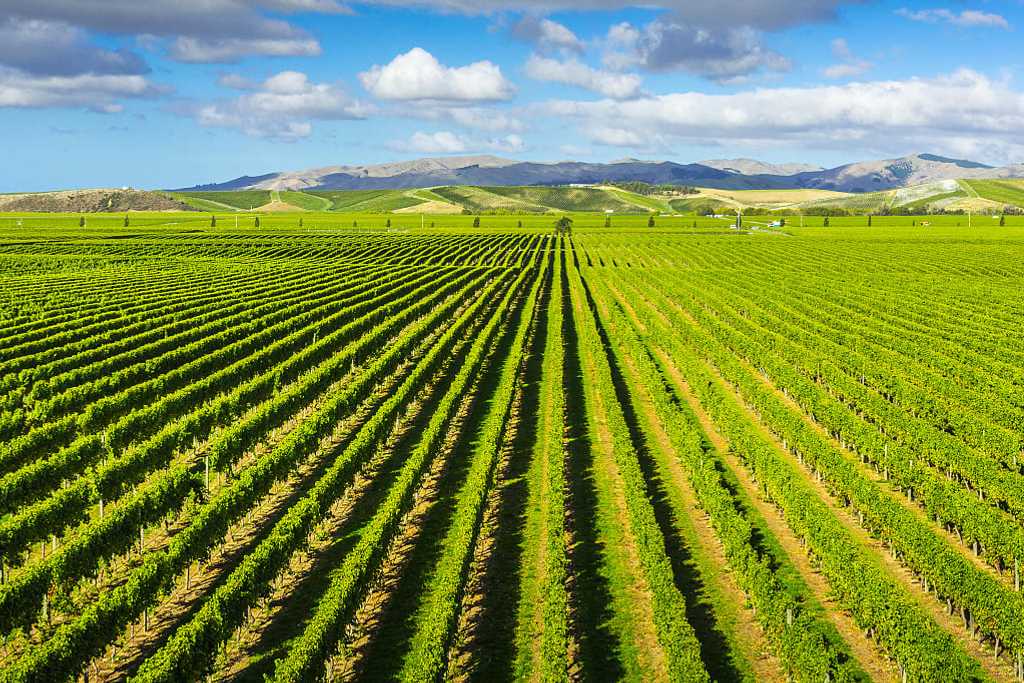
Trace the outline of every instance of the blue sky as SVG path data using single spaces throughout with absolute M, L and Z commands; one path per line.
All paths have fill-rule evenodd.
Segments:
M 886 2 L 830 0 L 647 0 L 636 7 L 605 0 L 204 0 L 0 0 L 0 121 L 5 132 L 0 191 L 110 186 L 174 187 L 284 170 L 454 154 L 494 154 L 518 159 L 604 161 L 627 157 L 681 161 L 744 156 L 775 162 L 801 161 L 826 166 L 924 151 L 1000 164 L 1024 161 L 1024 98 L 1019 81 L 1024 5 L 1020 0 L 965 0 Z

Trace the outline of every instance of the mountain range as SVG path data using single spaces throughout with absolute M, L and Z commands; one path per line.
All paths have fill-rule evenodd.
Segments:
M 832 168 L 823 168 L 799 163 L 772 164 L 750 159 L 719 159 L 690 163 L 626 159 L 605 163 L 566 161 L 544 163 L 515 161 L 490 155 L 430 158 L 384 164 L 331 166 L 298 171 L 284 171 L 189 187 L 181 191 L 272 190 L 343 190 L 408 189 L 454 185 L 499 186 L 560 185 L 637 181 L 655 184 L 671 184 L 723 189 L 817 189 L 859 193 L 898 188 L 944 180 L 968 178 L 1024 178 L 1024 163 L 998 167 L 930 154 L 916 154 L 900 158 L 852 163 Z

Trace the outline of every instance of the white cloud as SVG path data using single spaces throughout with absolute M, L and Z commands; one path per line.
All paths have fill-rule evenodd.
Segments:
M 512 29 L 513 36 L 532 43 L 542 50 L 562 49 L 581 53 L 585 47 L 582 42 L 567 26 L 546 18 L 538 18 L 532 15 L 525 15 Z
M 174 60 L 192 62 L 232 62 L 250 56 L 303 56 L 320 54 L 319 43 L 304 30 L 295 25 L 267 14 L 273 12 L 290 14 L 305 13 L 336 13 L 348 11 L 343 5 L 333 0 L 106 0 L 98 3 L 82 0 L 5 0 L 0 3 L 7 17 L 17 20 L 67 24 L 76 29 L 117 36 L 147 37 L 146 44 L 158 46 L 169 40 L 168 55 Z
M 231 89 L 238 90 L 254 90 L 258 88 L 259 84 L 239 74 L 231 73 L 226 73 L 219 76 L 217 82 L 220 86 Z
M 903 8 L 896 11 L 899 15 L 914 21 L 929 23 L 945 23 L 962 27 L 980 27 L 997 28 L 1008 30 L 1011 26 L 1006 18 L 998 14 L 975 10 L 964 10 L 957 12 L 945 8 L 936 9 L 914 10 Z
M 771 30 L 834 19 L 838 8 L 848 5 L 862 4 L 865 0 L 717 0 L 713 2 L 702 2 L 694 0 L 564 0 L 361 0 L 365 4 L 427 8 L 471 14 L 484 14 L 505 11 L 524 11 L 542 14 L 563 10 L 571 11 L 590 10 L 621 10 L 625 7 L 654 8 L 674 12 L 685 22 L 707 27 L 724 28 L 742 25 Z
M 612 26 L 605 41 L 606 50 L 603 59 L 606 66 L 619 70 L 636 67 L 659 72 L 681 70 L 718 81 L 733 80 L 761 70 L 784 71 L 790 68 L 789 60 L 764 46 L 759 32 L 747 26 L 719 28 L 707 28 L 685 22 L 678 16 L 660 17 L 641 28 L 625 23 Z
M 589 138 L 594 142 L 601 145 L 639 148 L 648 146 L 651 139 L 634 130 L 611 126 L 598 125 L 588 128 L 587 133 Z
M 149 97 L 158 94 L 159 90 L 141 75 L 107 74 L 82 74 L 71 76 L 32 76 L 19 71 L 0 67 L 0 107 L 33 108 L 66 107 L 76 108 L 81 107 L 104 113 L 116 113 L 123 109 L 119 99 Z
M 0 64 L 31 74 L 68 76 L 87 73 L 100 74 L 145 74 L 150 70 L 141 57 L 133 52 L 125 49 L 111 50 L 90 45 L 86 32 L 66 23 L 13 17 L 0 20 Z
M 392 142 L 389 146 L 396 151 L 426 154 L 455 154 L 476 151 L 483 151 L 509 153 L 516 153 L 525 150 L 525 143 L 519 135 L 511 134 L 503 137 L 486 140 L 473 139 L 462 136 L 450 131 L 442 131 L 431 133 L 417 131 L 406 140 Z
M 525 72 L 530 78 L 540 81 L 553 82 L 580 87 L 616 99 L 635 97 L 641 93 L 642 80 L 638 75 L 616 73 L 595 69 L 575 59 L 561 61 L 532 54 L 525 67 Z
M 236 128 L 251 136 L 290 140 L 306 137 L 312 134 L 312 120 L 344 120 L 361 119 L 370 113 L 370 107 L 352 99 L 339 87 L 333 84 L 311 82 L 305 74 L 297 71 L 283 71 L 267 79 L 253 91 L 228 101 L 214 103 L 197 107 L 191 112 L 200 124 L 206 126 Z
M 494 101 L 511 99 L 514 91 L 512 84 L 504 78 L 499 67 L 489 61 L 481 61 L 460 67 L 448 67 L 442 64 L 426 50 L 416 47 L 406 53 L 396 56 L 389 64 L 382 66 L 376 65 L 358 76 L 368 92 L 382 99 L 402 100 L 473 101 Z
M 701 144 L 755 144 L 763 146 L 796 145 L 853 149 L 890 149 L 894 141 L 935 149 L 974 145 L 1001 149 L 996 157 L 1007 159 L 1024 156 L 1024 147 L 1018 137 L 1024 123 L 1024 94 L 1010 88 L 1006 81 L 994 81 L 974 71 L 964 69 L 939 78 L 865 82 L 801 88 L 760 88 L 732 94 L 679 93 L 621 101 L 608 99 L 594 102 L 568 101 L 549 103 L 546 112 L 569 120 L 589 132 L 593 141 L 627 147 L 640 146 L 652 138 Z
M 448 118 L 459 125 L 469 128 L 486 131 L 497 132 L 521 132 L 525 126 L 520 119 L 507 113 L 488 108 L 472 107 L 461 107 L 438 110 L 437 117 L 442 118 Z
M 838 80 L 859 76 L 869 71 L 872 67 L 872 63 L 862 60 L 836 64 L 826 67 L 822 70 L 822 74 L 828 78 Z
M 248 57 L 261 56 L 287 57 L 304 56 L 317 56 L 321 54 L 321 47 L 314 38 L 279 38 L 252 39 L 246 38 L 223 38 L 208 40 L 191 37 L 179 37 L 171 43 L 167 54 L 174 60 L 187 63 L 234 63 Z
M 488 144 L 488 148 L 493 151 L 508 153 L 517 153 L 525 150 L 526 147 L 525 142 L 519 135 L 511 134 L 503 137 L 490 140 Z
M 432 133 L 415 132 L 406 143 L 405 150 L 430 154 L 442 153 L 447 154 L 464 152 L 468 149 L 464 139 L 454 133 L 447 131 Z
M 873 64 L 866 60 L 861 59 L 855 56 L 845 39 L 837 38 L 832 41 L 832 50 L 833 56 L 840 60 L 839 63 L 831 65 L 822 69 L 822 73 L 828 78 L 835 79 L 841 79 L 855 77 L 863 74 L 873 68 Z

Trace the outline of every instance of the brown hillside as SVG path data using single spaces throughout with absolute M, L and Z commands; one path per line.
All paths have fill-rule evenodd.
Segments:
M 40 193 L 5 195 L 0 196 L 0 211 L 9 212 L 64 212 L 87 213 L 138 211 L 191 211 L 195 209 L 162 193 L 137 190 L 125 190 L 93 189 Z

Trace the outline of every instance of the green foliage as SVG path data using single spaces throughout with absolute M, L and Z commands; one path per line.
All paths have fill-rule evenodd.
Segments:
M 216 210 L 224 210 L 224 208 L 232 208 L 242 210 L 248 210 L 262 206 L 270 202 L 271 194 L 269 190 L 243 190 L 241 191 L 192 191 L 173 193 L 177 197 L 199 200 L 208 203 L 198 209 L 213 206 L 220 207 Z
M 644 196 L 649 196 L 657 194 L 695 194 L 699 192 L 696 188 L 686 185 L 662 184 L 654 184 L 638 181 L 623 181 L 619 182 L 607 182 L 603 184 L 621 189 Z
M 1024 183 L 1019 180 L 965 180 L 960 181 L 968 185 L 979 197 L 1017 208 L 1024 208 Z
M 333 204 L 332 200 L 326 197 L 298 191 L 289 191 L 283 190 L 279 192 L 280 200 L 301 209 L 309 211 L 321 211 L 330 210 Z

